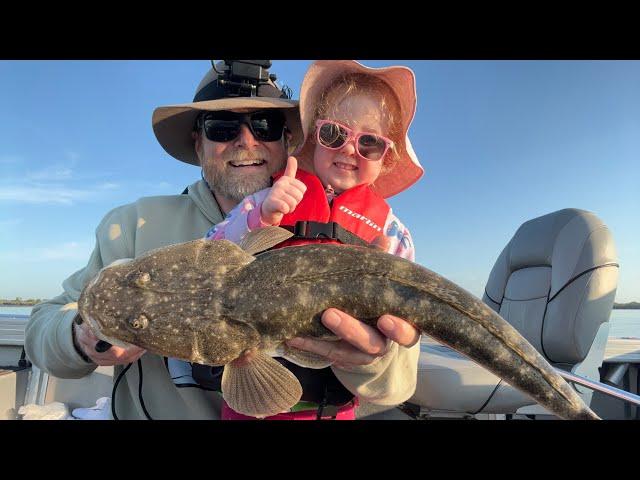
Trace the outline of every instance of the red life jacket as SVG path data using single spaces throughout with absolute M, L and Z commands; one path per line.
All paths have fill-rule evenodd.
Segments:
M 384 199 L 373 191 L 366 185 L 360 185 L 347 190 L 334 198 L 332 204 L 328 202 L 324 187 L 318 177 L 299 168 L 295 176 L 307 186 L 304 197 L 293 212 L 283 216 L 279 226 L 294 227 L 297 222 L 309 221 L 323 223 L 335 222 L 365 242 L 370 243 L 379 236 L 384 234 L 384 227 L 390 208 Z M 328 417 L 338 420 L 354 420 L 358 399 L 354 398 L 350 403 L 332 409 L 336 411 Z M 317 418 L 316 410 L 304 410 L 267 417 L 266 420 L 311 420 Z M 338 240 L 322 238 L 312 239 L 299 239 L 293 238 L 279 244 L 275 248 L 313 243 L 342 243 Z M 222 419 L 227 420 L 251 419 L 232 410 L 224 401 Z M 295 376 L 304 375 L 313 378 L 318 374 L 316 370 L 297 367 Z M 274 175 L 274 181 L 283 176 L 283 170 Z
M 367 185 L 359 185 L 343 192 L 334 198 L 331 206 L 327 200 L 325 189 L 318 177 L 298 168 L 296 178 L 308 186 L 302 200 L 292 213 L 284 215 L 279 226 L 294 227 L 298 221 L 309 221 L 325 223 L 334 222 L 358 237 L 367 243 L 371 243 L 377 237 L 384 234 L 384 227 L 390 208 L 384 199 L 376 193 Z M 312 239 L 298 239 L 294 238 L 281 243 L 276 248 L 313 243 L 341 243 L 336 240 L 332 240 L 324 238 Z M 284 169 L 273 176 L 274 181 L 283 175 Z

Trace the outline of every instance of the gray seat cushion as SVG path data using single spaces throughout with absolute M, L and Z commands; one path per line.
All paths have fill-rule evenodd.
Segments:
M 500 255 L 489 277 L 483 299 L 514 327 L 552 363 L 576 364 L 585 358 L 593 342 L 596 333 L 601 324 L 608 321 L 616 292 L 618 271 L 616 251 L 611 232 L 597 216 L 584 210 L 565 209 L 528 221 L 522 225 Z
M 565 209 L 530 220 L 521 226 L 499 256 L 489 276 L 483 300 L 509 322 L 541 353 L 554 365 L 568 370 L 585 360 L 593 346 L 596 334 L 603 323 L 608 322 L 616 291 L 618 274 L 616 249 L 611 233 L 604 223 L 593 213 L 576 209 Z M 433 410 L 504 413 L 512 413 L 519 407 L 533 403 L 529 398 L 467 358 L 431 341 L 423 343 L 416 393 L 410 401 Z

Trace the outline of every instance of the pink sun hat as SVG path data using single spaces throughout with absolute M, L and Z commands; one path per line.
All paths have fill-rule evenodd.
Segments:
M 415 76 L 412 70 L 403 66 L 395 66 L 380 68 L 373 68 L 367 67 L 354 60 L 320 60 L 313 63 L 307 71 L 303 80 L 300 93 L 300 114 L 305 142 L 315 132 L 315 125 L 311 125 L 313 118 L 314 108 L 320 100 L 323 93 L 337 78 L 346 74 L 355 73 L 369 75 L 376 77 L 388 84 L 396 96 L 400 105 L 403 140 L 397 143 L 399 159 L 391 169 L 381 174 L 372 185 L 373 189 L 384 198 L 390 197 L 407 189 L 421 178 L 424 172 L 408 138 L 408 130 L 414 117 L 417 103 L 416 96 Z

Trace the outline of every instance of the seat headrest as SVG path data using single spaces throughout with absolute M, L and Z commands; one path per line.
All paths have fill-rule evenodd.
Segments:
M 532 219 L 522 224 L 502 253 L 504 263 L 501 268 L 507 270 L 505 279 L 516 270 L 538 266 L 552 267 L 550 299 L 571 280 L 581 274 L 594 268 L 617 263 L 617 254 L 610 229 L 594 214 L 584 210 L 568 208 Z

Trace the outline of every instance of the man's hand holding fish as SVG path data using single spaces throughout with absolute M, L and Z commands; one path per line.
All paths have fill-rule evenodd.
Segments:
M 412 347 L 420 339 L 420 332 L 404 320 L 392 315 L 382 315 L 378 321 L 377 329 L 366 324 L 346 313 L 331 307 L 322 314 L 322 323 L 338 337 L 340 341 L 326 341 L 309 338 L 295 338 L 286 343 L 292 346 L 325 357 L 333 362 L 334 367 L 346 369 L 361 365 L 368 365 L 388 353 L 391 340 L 404 347 Z

